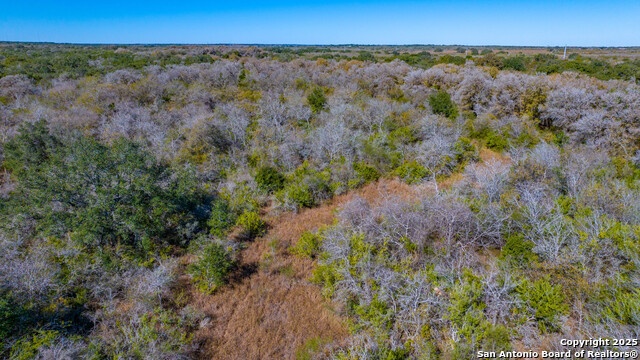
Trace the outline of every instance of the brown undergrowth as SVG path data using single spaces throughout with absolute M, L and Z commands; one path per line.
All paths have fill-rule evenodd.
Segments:
M 309 282 L 313 267 L 313 261 L 297 257 L 289 253 L 288 249 L 295 244 L 305 231 L 313 231 L 334 221 L 335 210 L 357 195 L 373 203 L 392 195 L 407 199 L 413 197 L 415 189 L 395 179 L 378 181 L 351 193 L 335 197 L 330 201 L 316 208 L 302 210 L 298 213 L 277 214 L 273 209 L 264 214 L 270 228 L 267 234 L 248 243 L 246 248 L 240 252 L 238 269 L 229 283 L 211 295 L 203 294 L 194 289 L 186 275 L 181 277 L 182 291 L 187 295 L 192 306 L 206 315 L 195 335 L 195 340 L 201 345 L 196 357 L 203 359 L 295 359 L 297 353 L 309 340 L 327 344 L 327 347 L 344 345 L 348 335 L 337 305 L 324 298 L 319 287 Z
M 264 217 L 269 225 L 269 230 L 265 235 L 247 243 L 245 249 L 240 252 L 238 270 L 232 275 L 229 283 L 211 295 L 203 294 L 194 289 L 186 275 L 181 277 L 182 289 L 187 295 L 192 305 L 207 316 L 195 334 L 195 340 L 201 345 L 196 357 L 204 359 L 295 359 L 298 351 L 311 341 L 325 345 L 325 349 L 346 344 L 348 333 L 338 305 L 324 298 L 319 287 L 309 282 L 314 266 L 314 261 L 292 255 L 289 250 L 305 231 L 313 231 L 334 221 L 336 210 L 357 195 L 374 205 L 388 197 L 399 197 L 405 200 L 417 199 L 421 192 L 433 191 L 433 186 L 428 183 L 415 186 L 408 185 L 396 179 L 385 179 L 367 185 L 356 191 L 335 197 L 321 206 L 296 212 L 279 213 L 273 209 L 267 209 Z M 505 156 L 483 148 L 479 154 L 483 162 L 494 160 L 509 162 Z M 445 179 L 441 188 L 448 188 L 463 178 L 461 174 Z

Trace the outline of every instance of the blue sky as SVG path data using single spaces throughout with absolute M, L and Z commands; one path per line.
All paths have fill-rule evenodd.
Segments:
M 315 1 L 293 0 L 273 1 L 154 1 L 116 0 L 107 2 L 77 1 L 54 1 L 0 0 L 0 41 L 41 41 L 87 43 L 226 43 L 276 44 L 456 44 L 479 45 L 578 46 L 640 46 L 640 0 L 580 1 L 469 1 Z

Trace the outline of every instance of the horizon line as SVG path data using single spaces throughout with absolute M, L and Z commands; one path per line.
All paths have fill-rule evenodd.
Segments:
M 37 44 L 68 45 L 101 46 L 304 46 L 308 47 L 315 46 L 321 47 L 342 46 L 365 46 L 369 47 L 378 46 L 386 46 L 390 47 L 397 46 L 454 46 L 477 47 L 500 47 L 523 48 L 596 48 L 640 48 L 640 45 L 621 46 L 617 45 L 522 45 L 502 45 L 498 44 L 486 45 L 458 44 L 421 44 L 417 43 L 411 44 L 361 44 L 355 43 L 331 44 L 273 43 L 137 43 L 97 42 L 93 43 L 75 42 L 36 41 L 5 40 L 0 40 L 0 44 Z

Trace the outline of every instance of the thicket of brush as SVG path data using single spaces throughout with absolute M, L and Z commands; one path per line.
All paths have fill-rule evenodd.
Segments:
M 107 51 L 94 57 L 87 73 L 37 77 L 17 74 L 0 77 L 0 135 L 3 170 L 0 204 L 0 356 L 12 358 L 184 358 L 196 351 L 190 335 L 201 317 L 175 291 L 178 257 L 191 252 L 196 260 L 186 269 L 199 289 L 210 293 L 220 287 L 233 269 L 239 240 L 249 241 L 266 230 L 258 211 L 271 201 L 279 211 L 298 211 L 381 178 L 398 177 L 410 184 L 431 184 L 412 202 L 389 198 L 374 206 L 358 198 L 341 209 L 336 224 L 303 237 L 293 251 L 318 260 L 314 278 L 327 296 L 342 304 L 353 334 L 351 347 L 332 350 L 335 358 L 419 358 L 443 356 L 470 359 L 478 349 L 537 349 L 567 337 L 637 338 L 640 321 L 640 89 L 634 82 L 599 80 L 571 72 L 548 76 L 501 70 L 492 66 L 440 64 L 423 70 L 397 60 L 387 63 L 353 60 L 294 60 L 285 62 L 238 54 L 198 57 L 178 56 L 178 64 L 145 62 L 122 70 L 108 69 L 121 55 Z M 478 151 L 487 148 L 500 153 L 499 160 L 481 161 Z M 452 173 L 461 179 L 452 186 L 440 186 Z M 228 237 L 234 227 L 236 241 Z

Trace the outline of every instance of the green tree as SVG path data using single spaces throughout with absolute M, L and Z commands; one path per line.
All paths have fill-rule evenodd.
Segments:
M 506 70 L 507 69 L 519 71 L 525 71 L 526 69 L 525 63 L 523 58 L 518 56 L 519 57 L 508 57 L 503 59 L 502 68 Z
M 375 57 L 371 52 L 365 51 L 360 51 L 358 57 L 357 55 L 356 59 L 362 61 L 367 61 L 376 62 L 376 58 Z
M 315 258 L 320 252 L 321 236 L 308 231 L 303 233 L 298 241 L 295 246 L 291 247 L 290 250 L 293 254 L 303 257 Z
M 552 285 L 548 276 L 537 280 L 533 283 L 527 279 L 516 289 L 523 302 L 534 316 L 543 332 L 552 331 L 556 331 L 558 328 L 559 317 L 568 312 L 568 306 L 565 302 L 565 298 L 562 289 L 561 285 Z
M 314 87 L 311 91 L 307 96 L 307 101 L 313 112 L 317 113 L 325 109 L 326 104 L 327 100 L 323 89 L 319 87 Z
M 222 237 L 226 235 L 229 230 L 235 223 L 237 215 L 233 212 L 228 203 L 225 199 L 218 197 L 212 204 L 211 215 L 207 223 L 210 228 L 210 233 L 215 236 Z
M 225 283 L 228 273 L 231 271 L 235 264 L 229 253 L 222 245 L 215 243 L 206 246 L 199 255 L 199 259 L 188 268 L 189 272 L 193 277 L 199 289 L 207 293 L 212 293 L 217 288 L 221 286 Z
M 9 169 L 17 183 L 12 206 L 7 207 L 8 211 L 24 213 L 38 221 L 38 230 L 44 234 L 59 235 L 68 233 L 83 243 L 90 245 L 126 245 L 136 249 L 148 248 L 158 240 L 180 240 L 180 235 L 189 236 L 187 223 L 197 221 L 192 211 L 202 197 L 198 191 L 194 178 L 188 174 L 174 171 L 154 158 L 137 143 L 124 139 L 119 139 L 109 146 L 101 144 L 92 138 L 84 136 L 75 136 L 64 142 L 50 135 L 45 122 L 41 121 L 33 125 L 27 125 L 22 128 L 19 135 L 9 141 L 5 149 L 5 168 Z
M 266 230 L 266 222 L 260 218 L 257 212 L 253 211 L 245 211 L 237 220 L 236 224 L 242 228 L 243 235 L 250 239 L 262 235 Z
M 434 114 L 439 114 L 444 116 L 448 118 L 455 118 L 459 115 L 455 105 L 451 99 L 450 95 L 445 91 L 441 90 L 434 94 L 429 97 L 429 104 L 431 107 Z
M 15 330 L 19 328 L 24 328 L 26 324 L 20 321 L 22 310 L 20 307 L 9 294 L 5 292 L 6 293 L 0 293 L 0 339 L 6 339 L 13 335 Z M 2 345 L 0 342 L 0 354 L 2 349 Z
M 281 190 L 284 186 L 286 181 L 285 177 L 274 168 L 269 166 L 265 166 L 260 168 L 257 173 L 255 179 L 257 184 L 259 188 L 270 193 L 272 192 Z

